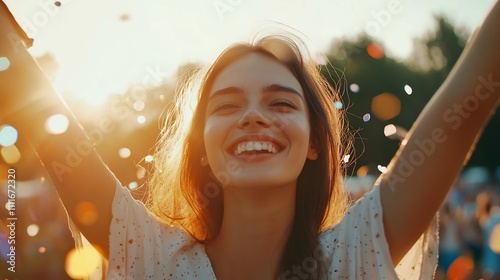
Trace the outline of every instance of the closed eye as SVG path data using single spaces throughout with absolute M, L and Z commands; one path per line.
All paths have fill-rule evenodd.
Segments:
M 287 100 L 283 99 L 280 99 L 275 101 L 270 105 L 272 106 L 283 107 L 287 107 L 293 109 L 297 109 L 297 106 L 291 102 Z
M 219 113 L 229 110 L 236 109 L 238 107 L 237 105 L 233 103 L 226 102 L 218 105 L 213 109 L 212 108 L 212 113 Z

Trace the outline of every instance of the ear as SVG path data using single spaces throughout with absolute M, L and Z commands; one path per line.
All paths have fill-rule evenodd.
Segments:
M 310 160 L 317 160 L 318 157 L 318 153 L 315 147 L 314 146 L 313 141 L 310 140 L 310 143 L 307 155 L 307 158 Z

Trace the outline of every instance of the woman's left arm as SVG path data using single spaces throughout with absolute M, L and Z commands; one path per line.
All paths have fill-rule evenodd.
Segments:
M 388 172 L 381 177 L 380 181 L 385 233 L 393 262 L 397 264 L 428 226 L 469 156 L 485 124 L 493 113 L 499 102 L 500 94 L 500 1 L 498 1 L 487 17 L 483 25 L 468 45 L 448 77 L 424 109 L 414 124 L 396 155 L 388 167 Z

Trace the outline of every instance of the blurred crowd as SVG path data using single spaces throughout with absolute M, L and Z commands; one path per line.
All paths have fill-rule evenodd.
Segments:
M 439 243 L 439 264 L 436 279 L 500 279 L 500 187 L 498 182 L 471 183 L 459 180 L 451 190 L 446 200 L 439 211 L 440 238 Z

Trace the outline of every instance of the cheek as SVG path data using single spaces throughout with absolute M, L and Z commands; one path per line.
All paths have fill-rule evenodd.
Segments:
M 222 157 L 224 138 L 226 134 L 226 124 L 212 120 L 206 120 L 204 131 L 205 151 L 211 167 L 215 167 L 217 164 L 217 160 L 221 155 Z
M 207 121 L 205 125 L 204 131 L 204 135 L 205 147 L 207 153 L 211 152 L 215 147 L 216 143 L 218 142 L 218 138 L 221 132 L 217 130 L 221 128 L 213 124 L 213 122 Z
M 306 151 L 309 146 L 309 142 L 310 138 L 311 130 L 308 119 L 305 117 L 299 117 L 301 118 L 296 118 L 289 122 L 287 126 L 286 123 L 283 127 L 286 134 L 290 135 L 290 141 L 294 142 L 300 146 L 306 146 Z

